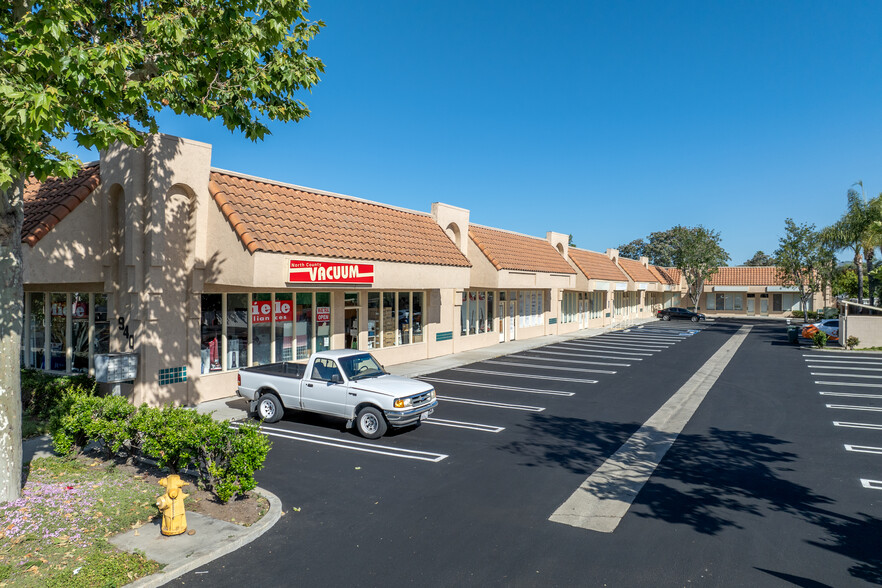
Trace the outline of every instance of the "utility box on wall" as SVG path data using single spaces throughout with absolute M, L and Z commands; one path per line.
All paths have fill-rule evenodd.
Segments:
M 96 354 L 94 358 L 95 376 L 97 382 L 117 384 L 124 382 L 136 380 L 137 376 L 139 357 L 138 353 L 110 353 L 108 354 Z M 114 386 L 114 393 L 117 394 L 118 386 Z

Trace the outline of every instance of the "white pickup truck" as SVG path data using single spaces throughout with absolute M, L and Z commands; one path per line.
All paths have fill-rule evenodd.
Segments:
M 239 369 L 237 395 L 250 400 L 250 411 L 265 422 L 272 423 L 282 418 L 285 409 L 293 409 L 346 418 L 348 429 L 355 425 L 362 436 L 369 439 L 380 438 L 386 431 L 388 426 L 401 427 L 417 423 L 427 418 L 437 405 L 434 388 L 427 383 L 386 373 L 382 366 L 369 353 L 353 350 L 336 350 L 315 353 L 306 364 L 284 362 Z

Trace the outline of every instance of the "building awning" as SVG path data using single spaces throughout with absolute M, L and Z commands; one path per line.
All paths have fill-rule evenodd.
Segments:
M 767 289 L 768 292 L 799 292 L 799 288 L 795 286 L 768 286 Z
M 739 285 L 737 286 L 714 286 L 713 289 L 714 292 L 748 292 L 748 286 L 744 285 Z

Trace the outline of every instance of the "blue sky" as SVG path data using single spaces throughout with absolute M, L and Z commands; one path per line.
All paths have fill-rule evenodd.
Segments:
M 321 83 L 305 98 L 313 116 L 300 124 L 271 125 L 273 135 L 256 144 L 228 131 L 219 123 L 160 114 L 160 131 L 213 144 L 213 166 L 424 211 L 436 200 L 471 209 L 471 222 L 541 236 L 548 231 L 572 233 L 577 246 L 602 251 L 678 224 L 706 226 L 720 231 L 733 264 L 741 264 L 757 250 L 774 251 L 786 217 L 825 226 L 843 213 L 848 188 L 860 179 L 871 196 L 882 192 L 882 75 L 882 2 L 639 2 L 393 1 L 370 3 L 313 0 L 310 15 L 328 25 L 309 49 L 327 65 Z M 79 151 L 85 161 L 98 156 Z

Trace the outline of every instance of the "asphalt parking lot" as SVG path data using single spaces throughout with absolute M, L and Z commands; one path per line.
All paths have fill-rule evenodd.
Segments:
M 877 488 L 882 482 L 882 357 L 833 364 L 835 353 L 813 352 L 787 344 L 783 324 L 760 322 L 744 327 L 743 322 L 661 323 L 548 346 L 422 376 L 438 390 L 439 408 L 422 426 L 394 432 L 369 442 L 344 429 L 341 421 L 296 413 L 265 429 L 275 444 L 258 482 L 281 497 L 288 515 L 258 542 L 178 580 L 188 584 L 234 585 L 239 583 L 373 586 L 390 582 L 436 585 L 766 585 L 837 586 L 882 581 L 876 537 L 879 529 Z M 641 430 L 740 333 L 743 339 L 699 403 L 629 500 L 613 530 L 604 532 L 549 520 L 602 467 L 638 436 Z

